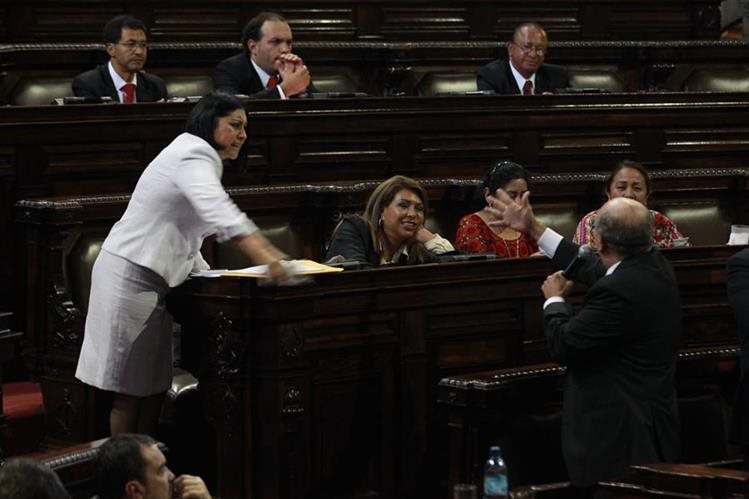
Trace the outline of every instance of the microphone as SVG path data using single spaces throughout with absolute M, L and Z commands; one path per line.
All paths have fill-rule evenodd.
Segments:
M 593 250 L 588 244 L 580 245 L 578 252 L 576 256 L 568 265 L 564 270 L 562 274 L 565 278 L 570 280 L 574 278 L 575 275 L 585 260 L 593 254 Z

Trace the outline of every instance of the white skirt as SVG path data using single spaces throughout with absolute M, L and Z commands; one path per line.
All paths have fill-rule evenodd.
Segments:
M 108 391 L 142 397 L 167 391 L 171 387 L 173 357 L 172 350 L 172 316 L 166 311 L 165 298 L 169 288 L 164 279 L 152 271 L 102 249 L 95 262 L 92 273 L 90 297 L 84 337 L 76 372 L 76 377 L 85 383 Z

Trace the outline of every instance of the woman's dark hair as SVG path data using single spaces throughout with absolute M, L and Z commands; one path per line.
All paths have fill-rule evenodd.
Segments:
M 502 161 L 497 163 L 489 169 L 484 179 L 482 187 L 489 189 L 490 194 L 494 194 L 498 188 L 503 188 L 511 181 L 517 179 L 522 179 L 528 182 L 529 178 L 528 171 L 522 166 L 516 163 L 509 161 Z M 481 199 L 484 200 L 483 192 L 481 192 Z
M 243 109 L 242 103 L 235 97 L 229 94 L 221 92 L 214 92 L 204 96 L 193 108 L 188 117 L 185 128 L 185 132 L 200 137 L 210 144 L 214 149 L 219 150 L 220 148 L 214 139 L 214 133 L 218 119 L 222 117 L 227 116 L 237 109 Z
M 626 168 L 633 169 L 639 172 L 644 179 L 648 196 L 651 192 L 651 186 L 649 174 L 642 164 L 638 162 L 630 160 L 623 160 L 617 164 L 615 168 L 606 176 L 604 183 L 604 194 L 608 195 L 615 177 L 620 171 Z

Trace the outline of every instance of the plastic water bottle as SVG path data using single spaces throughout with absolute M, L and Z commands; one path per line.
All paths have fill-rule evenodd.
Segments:
M 499 446 L 491 446 L 489 452 L 489 456 L 485 464 L 484 473 L 484 499 L 508 498 L 508 490 L 507 469 L 501 455 L 501 451 Z

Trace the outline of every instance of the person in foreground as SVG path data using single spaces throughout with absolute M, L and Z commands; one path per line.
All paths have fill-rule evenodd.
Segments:
M 235 97 L 215 92 L 203 97 L 191 111 L 183 134 L 174 139 L 145 169 L 136 186 L 124 215 L 112 228 L 93 267 L 90 298 L 83 343 L 75 376 L 85 383 L 115 393 L 109 422 L 111 433 L 134 432 L 153 434 L 164 395 L 172 383 L 172 319 L 165 307 L 165 297 L 169 289 L 181 284 L 192 270 L 204 270 L 209 267 L 200 253 L 203 238 L 215 233 L 219 242 L 230 242 L 257 264 L 269 264 L 269 276 L 273 279 L 285 279 L 286 273 L 280 260 L 285 256 L 265 239 L 254 224 L 231 200 L 221 184 L 222 161 L 236 158 L 245 139 L 246 115 L 241 103 Z
M 242 94 L 258 98 L 283 99 L 314 91 L 311 84 L 309 71 L 299 56 L 291 52 L 292 42 L 291 28 L 285 18 L 279 14 L 271 12 L 263 12 L 251 19 L 244 28 L 241 35 L 242 53 L 223 60 L 215 68 L 213 74 L 214 88 L 233 94 Z
M 567 72 L 563 67 L 544 63 L 548 47 L 548 39 L 545 31 L 538 23 L 524 23 L 517 26 L 514 31 L 512 40 L 507 43 L 508 60 L 498 59 L 482 67 L 477 74 L 477 90 L 491 90 L 498 94 L 507 95 L 519 94 L 528 95 L 550 93 L 555 90 L 569 87 L 569 78 Z
M 394 176 L 378 185 L 370 195 L 363 215 L 346 215 L 336 228 L 326 255 L 326 261 L 339 256 L 347 260 L 353 260 L 374 266 L 393 264 L 412 264 L 434 261 L 436 255 L 454 251 L 452 244 L 437 234 L 432 233 L 424 227 L 425 217 L 428 210 L 428 202 L 426 191 L 416 180 L 403 176 Z
M 176 476 L 167 466 L 166 459 L 155 440 L 146 435 L 124 433 L 113 437 L 100 446 L 96 464 L 95 479 L 99 499 L 212 499 L 201 477 L 187 475 Z
M 727 263 L 727 289 L 729 300 L 733 310 L 737 325 L 737 331 L 741 347 L 740 370 L 741 374 L 732 409 L 730 425 L 729 440 L 737 445 L 741 446 L 744 459 L 744 469 L 749 469 L 749 249 L 744 249 L 730 257 Z
M 600 250 L 582 257 L 573 279 L 589 287 L 582 307 L 577 314 L 565 299 L 573 284 L 557 272 L 547 277 L 541 288 L 546 299 L 543 311 L 544 330 L 551 358 L 567 367 L 564 391 L 562 433 L 562 449 L 572 484 L 583 488 L 592 487 L 596 482 L 621 476 L 631 464 L 678 460 L 680 453 L 679 422 L 674 382 L 675 363 L 682 332 L 682 318 L 678 285 L 671 265 L 652 244 L 652 223 L 649 211 L 639 202 L 621 197 L 609 201 L 600 210 L 592 236 Z M 533 214 L 528 192 L 516 201 L 500 190 L 488 200 L 498 219 L 503 223 L 532 236 L 557 269 L 565 269 L 578 255 L 578 246 L 546 227 Z
M 641 164 L 630 160 L 624 160 L 618 164 L 606 178 L 604 185 L 608 199 L 623 197 L 635 200 L 646 206 L 651 192 L 650 176 Z M 650 210 L 653 221 L 653 237 L 655 244 L 662 248 L 674 247 L 676 241 L 686 241 L 673 222 L 669 218 L 657 211 Z M 585 215 L 579 222 L 572 241 L 579 244 L 588 244 L 590 240 L 590 234 L 599 210 L 595 210 Z
M 101 97 L 111 97 L 114 101 L 129 104 L 140 102 L 153 102 L 165 100 L 167 96 L 166 85 L 161 78 L 143 71 L 148 52 L 147 29 L 143 22 L 127 15 L 121 15 L 110 20 L 105 26 L 103 33 L 103 39 L 107 53 L 110 58 L 108 64 L 100 66 L 76 76 L 72 83 L 72 89 L 75 96 L 96 98 Z
M 17 499 L 66 499 L 70 497 L 56 473 L 48 466 L 38 461 L 26 458 L 11 458 L 0 466 L 0 498 Z
M 538 251 L 537 243 L 525 234 L 521 233 L 510 227 L 489 225 L 495 219 L 492 213 L 485 207 L 480 211 L 464 216 L 459 222 L 455 240 L 455 245 L 457 249 L 473 253 L 493 253 L 503 258 L 514 258 L 527 257 Z M 483 183 L 483 199 L 495 192 L 498 188 L 502 188 L 512 200 L 520 198 L 528 189 L 528 173 L 521 165 L 508 161 L 503 161 L 498 163 L 488 171 Z

